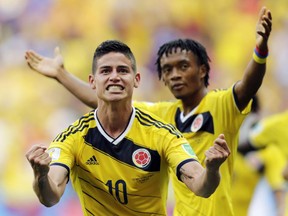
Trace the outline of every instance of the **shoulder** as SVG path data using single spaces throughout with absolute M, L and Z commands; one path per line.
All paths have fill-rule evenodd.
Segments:
M 155 132 L 164 135 L 162 134 L 169 133 L 175 135 L 178 137 L 182 137 L 181 133 L 176 128 L 174 125 L 168 123 L 164 120 L 153 113 L 150 112 L 144 109 L 139 108 L 135 107 L 135 117 L 142 126 L 147 128 L 151 130 L 151 132 Z

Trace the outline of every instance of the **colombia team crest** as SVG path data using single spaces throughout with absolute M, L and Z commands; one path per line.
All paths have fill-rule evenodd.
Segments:
M 191 127 L 191 131 L 194 132 L 196 132 L 202 127 L 204 119 L 202 114 L 201 114 L 197 115 L 197 116 L 192 123 Z
M 132 159 L 134 164 L 138 167 L 140 168 L 144 168 L 149 165 L 149 164 L 151 160 L 151 155 L 149 151 L 145 149 L 142 148 L 137 150 L 132 154 Z

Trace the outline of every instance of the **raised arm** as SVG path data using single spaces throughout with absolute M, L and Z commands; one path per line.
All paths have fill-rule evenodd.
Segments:
M 272 16 L 270 11 L 264 6 L 260 11 L 258 21 L 256 27 L 256 46 L 254 51 L 253 56 L 247 67 L 243 76 L 242 80 L 238 82 L 235 86 L 235 91 L 238 101 L 238 106 L 241 111 L 246 107 L 252 97 L 256 94 L 262 83 L 266 70 L 266 58 L 268 54 L 268 41 L 272 28 Z
M 46 147 L 34 145 L 26 154 L 26 157 L 30 164 L 33 170 L 34 174 L 33 188 L 40 202 L 45 206 L 50 207 L 58 203 L 60 199 L 64 192 L 68 178 L 68 171 L 64 167 L 58 166 L 49 166 L 51 159 L 46 151 Z
M 32 50 L 26 51 L 25 56 L 26 61 L 29 67 L 33 70 L 47 77 L 52 78 L 56 80 L 60 83 L 69 91 L 80 100 L 87 105 L 93 108 L 97 108 L 97 98 L 93 91 L 90 87 L 88 82 L 85 82 L 67 71 L 64 66 L 63 58 L 60 52 L 59 47 L 56 47 L 54 52 L 55 52 L 54 58 L 50 58 L 42 56 Z
M 183 165 L 180 170 L 181 174 L 181 179 L 191 191 L 195 193 L 195 195 L 203 197 L 208 197 L 214 193 L 220 182 L 221 177 L 219 169 L 222 163 L 227 159 L 230 154 L 230 150 L 226 142 L 223 133 L 214 141 L 214 145 L 209 148 L 205 153 L 206 157 L 205 164 L 206 162 L 206 170 L 197 162 L 190 162 Z

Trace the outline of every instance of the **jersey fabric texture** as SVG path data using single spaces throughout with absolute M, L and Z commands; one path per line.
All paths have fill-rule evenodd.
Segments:
M 280 149 L 273 145 L 270 145 L 265 148 L 255 151 L 249 153 L 245 156 L 239 153 L 237 155 L 234 170 L 232 186 L 233 186 L 232 195 L 233 205 L 235 213 L 235 216 L 247 216 L 249 207 L 256 187 L 261 177 L 265 177 L 270 186 L 272 190 L 285 190 L 285 181 L 282 177 L 282 172 L 285 166 L 286 162 L 285 158 Z M 249 161 L 254 160 L 250 157 L 257 158 L 263 166 L 259 171 L 254 165 L 253 167 Z
M 251 132 L 249 136 L 250 140 L 250 142 L 254 147 L 259 148 L 266 147 L 264 146 L 271 145 L 275 145 L 279 147 L 282 151 L 284 155 L 288 158 L 288 147 L 287 143 L 288 137 L 288 111 L 283 112 L 275 114 L 262 119 L 256 125 Z
M 166 215 L 166 204 L 168 185 L 168 166 L 179 176 L 179 167 L 189 161 L 198 160 L 187 141 L 175 127 L 169 124 L 163 123 L 158 117 L 134 107 L 129 123 L 121 135 L 115 139 L 108 135 L 102 127 L 97 118 L 97 111 L 92 111 L 85 115 L 70 126 L 56 137 L 49 147 L 49 151 L 52 158 L 51 166 L 58 165 L 65 167 L 69 171 L 72 184 L 79 197 L 84 215 Z
M 233 172 L 233 168 L 238 142 L 238 132 L 243 120 L 250 111 L 251 107 L 251 102 L 241 113 L 237 107 L 237 102 L 234 96 L 233 90 L 233 86 L 227 89 L 219 89 L 211 91 L 203 98 L 198 106 L 187 115 L 183 116 L 182 109 L 182 104 L 180 100 L 173 102 L 144 103 L 138 102 L 133 102 L 134 106 L 142 108 L 154 113 L 168 122 L 176 126 L 189 142 L 203 166 L 205 166 L 205 151 L 211 147 L 219 134 L 223 133 L 231 151 L 231 154 L 226 161 L 222 164 L 220 169 L 221 175 L 221 181 L 215 192 L 208 198 L 204 198 L 198 197 L 189 191 L 182 182 L 177 181 L 177 178 L 171 175 L 175 198 L 174 216 L 181 215 L 214 216 L 224 215 L 229 216 L 234 215 L 232 206 L 231 193 L 231 180 Z

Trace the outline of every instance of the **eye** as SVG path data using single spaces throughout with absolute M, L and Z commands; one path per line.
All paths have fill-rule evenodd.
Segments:
M 100 73 L 105 74 L 107 74 L 111 71 L 107 68 L 105 68 L 101 70 Z
M 180 67 L 182 71 L 184 71 L 188 69 L 189 65 L 185 63 L 183 63 L 183 65 L 182 63 Z
M 163 67 L 162 69 L 162 73 L 165 74 L 169 73 L 172 69 L 172 67 Z
M 126 68 L 121 68 L 120 67 L 119 72 L 123 74 L 128 73 L 129 73 L 129 70 Z

